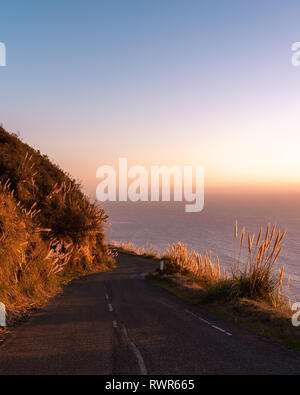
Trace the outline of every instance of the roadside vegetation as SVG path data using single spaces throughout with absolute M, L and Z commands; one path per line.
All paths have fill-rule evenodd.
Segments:
M 176 273 L 185 275 L 197 282 L 206 292 L 206 299 L 225 299 L 248 298 L 262 301 L 275 308 L 285 307 L 288 303 L 283 291 L 284 265 L 276 270 L 276 264 L 283 248 L 283 242 L 286 235 L 279 230 L 276 231 L 276 225 L 271 228 L 270 223 L 264 232 L 261 228 L 257 237 L 253 234 L 246 235 L 246 231 L 244 227 L 238 235 L 238 224 L 236 223 L 234 229 L 234 246 L 233 261 L 229 271 L 221 268 L 219 257 L 216 257 L 216 262 L 212 262 L 212 252 L 206 252 L 204 256 L 195 251 L 189 251 L 186 246 L 180 243 L 172 246 L 163 254 L 162 258 L 165 262 L 165 274 L 174 274 Z M 290 287 L 289 286 L 290 279 L 287 279 L 286 288 Z
M 207 252 L 203 255 L 193 250 L 188 250 L 186 245 L 179 243 L 169 246 L 164 252 L 155 254 L 156 259 L 164 260 L 164 268 L 162 272 L 158 269 L 148 277 L 150 281 L 164 288 L 191 303 L 200 305 L 223 316 L 224 318 L 278 340 L 300 353 L 300 333 L 299 328 L 293 327 L 291 322 L 292 312 L 290 302 L 286 296 L 286 292 L 290 285 L 290 279 L 284 275 L 284 266 L 278 264 L 283 247 L 286 234 L 281 232 L 276 226 L 267 225 L 265 230 L 261 229 L 257 235 L 247 234 L 244 226 L 239 232 L 237 222 L 233 229 L 234 243 L 231 266 L 226 269 L 222 267 L 218 257 L 213 261 L 211 251 Z M 147 248 L 137 248 L 132 244 L 123 243 L 120 247 L 119 251 L 145 256 L 156 251 L 155 247 Z
M 261 228 L 256 238 L 254 234 L 247 234 L 244 226 L 239 234 L 237 221 L 234 228 L 234 249 L 232 263 L 229 270 L 221 267 L 219 256 L 214 263 L 211 251 L 206 251 L 205 256 L 193 250 L 189 250 L 185 244 L 179 242 L 168 247 L 164 252 L 160 253 L 158 248 L 152 245 L 139 248 L 132 243 L 122 243 L 112 242 L 109 246 L 121 252 L 165 261 L 163 275 L 171 275 L 178 274 L 188 277 L 197 283 L 205 293 L 207 299 L 227 299 L 248 298 L 263 301 L 272 307 L 278 308 L 290 306 L 283 291 L 284 281 L 284 265 L 276 269 L 276 264 L 281 254 L 286 233 L 282 233 L 274 224 L 273 228 L 269 223 L 265 231 Z M 287 291 L 290 283 L 289 277 L 285 283 Z
M 159 250 L 156 246 L 150 245 L 148 246 L 138 247 L 132 242 L 122 242 L 120 243 L 116 241 L 113 241 L 109 243 L 109 248 L 113 251 L 114 251 L 126 254 L 140 256 L 149 259 L 159 260 L 161 258 Z
M 24 143 L 15 135 L 9 134 L 0 126 L 0 302 L 5 304 L 9 314 L 9 321 L 13 322 L 15 318 L 41 305 L 60 290 L 62 285 L 74 277 L 105 270 L 114 265 L 114 257 L 105 243 L 103 227 L 107 219 L 106 213 L 96 205 L 90 203 L 87 197 L 82 193 L 80 185 L 66 173 L 39 152 Z

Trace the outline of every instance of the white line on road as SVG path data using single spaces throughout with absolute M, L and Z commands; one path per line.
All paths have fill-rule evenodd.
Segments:
M 117 322 L 115 319 L 113 322 L 113 327 L 116 328 L 118 327 Z
M 220 332 L 224 333 L 229 336 L 232 336 L 232 334 L 221 328 L 213 324 L 197 315 L 192 312 L 188 310 L 185 310 L 186 312 L 194 317 L 210 326 L 215 329 L 220 331 Z
M 213 324 L 208 321 L 200 317 L 192 312 L 188 310 L 185 310 L 186 312 L 199 320 L 209 325 L 211 325 Z
M 132 341 L 128 335 L 128 333 L 126 328 L 124 325 L 123 329 L 124 333 L 130 344 L 137 359 L 140 370 L 142 375 L 148 375 L 147 370 L 145 365 L 144 360 L 139 350 L 135 344 Z
M 212 327 L 224 333 L 225 333 L 227 332 L 223 329 L 217 326 L 213 325 L 212 326 Z
M 105 293 L 105 296 L 106 300 L 109 300 L 109 297 L 107 293 Z
M 111 304 L 109 303 L 108 302 L 109 311 L 112 312 L 113 310 L 113 308 Z

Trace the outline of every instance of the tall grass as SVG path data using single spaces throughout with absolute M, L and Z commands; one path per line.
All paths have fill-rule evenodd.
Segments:
M 16 204 L 13 194 L 9 189 L 7 185 L 4 186 L 0 185 L 0 300 L 6 304 L 8 310 L 16 312 L 40 302 L 55 293 L 58 289 L 57 273 L 61 271 L 68 261 L 71 253 L 66 249 L 63 253 L 59 242 L 52 239 L 47 242 L 40 236 L 43 229 L 37 228 L 33 220 L 33 213 Z
M 286 302 L 282 290 L 283 286 L 284 266 L 282 266 L 276 274 L 275 267 L 283 248 L 283 242 L 286 234 L 276 229 L 276 225 L 272 227 L 268 224 L 264 234 L 261 228 L 256 238 L 254 234 L 249 234 L 246 238 L 246 230 L 244 226 L 239 234 L 237 221 L 234 228 L 234 247 L 233 260 L 229 272 L 221 268 L 218 256 L 215 262 L 212 261 L 212 252 L 206 252 L 204 256 L 194 251 L 189 251 L 184 244 L 178 243 L 169 247 L 163 256 L 166 262 L 166 269 L 167 273 L 176 273 L 187 274 L 203 285 L 211 296 L 242 297 L 254 299 L 260 299 L 266 301 L 273 306 L 277 306 Z
M 66 208 L 66 214 L 71 216 L 61 218 L 70 226 L 74 226 L 74 234 L 69 232 L 61 233 L 59 239 L 50 227 L 46 229 L 39 224 L 37 218 L 38 214 L 36 203 L 28 210 L 16 199 L 9 183 L 0 184 L 0 301 L 5 304 L 10 315 L 23 312 L 29 308 L 42 304 L 50 297 L 59 291 L 62 281 L 67 278 L 103 270 L 109 267 L 113 263 L 114 258 L 108 247 L 103 245 L 102 224 L 102 212 L 93 207 L 87 207 L 83 215 L 88 211 L 90 215 L 78 223 L 84 225 L 84 229 L 79 228 L 76 217 L 75 219 Z M 57 213 L 53 212 L 49 222 L 54 221 Z M 61 200 L 62 210 L 66 207 Z M 60 200 L 67 197 L 67 193 Z M 76 213 L 75 208 L 72 213 Z
M 233 291 L 239 296 L 245 296 L 253 298 L 261 298 L 269 300 L 274 306 L 282 301 L 282 290 L 284 271 L 284 265 L 279 269 L 279 273 L 275 275 L 275 266 L 281 254 L 286 233 L 281 233 L 280 229 L 277 230 L 275 224 L 272 228 L 268 223 L 264 234 L 262 227 L 255 239 L 255 234 L 249 234 L 246 243 L 245 238 L 245 228 L 242 229 L 240 237 L 238 237 L 237 228 L 237 222 L 235 225 L 235 241 L 238 245 L 238 258 L 234 262 L 231 268 L 233 284 Z M 244 246 L 246 250 L 246 256 L 243 256 L 243 250 Z
M 189 250 L 185 244 L 179 242 L 179 243 L 169 246 L 163 255 L 163 258 L 166 262 L 166 270 L 170 273 L 178 272 L 182 274 L 192 274 L 195 279 L 200 280 L 205 284 L 222 280 L 226 280 L 229 276 L 225 269 L 221 270 L 219 259 L 217 256 L 216 262 L 212 262 L 212 256 L 211 251 L 206 252 L 204 256 L 193 250 Z
M 26 145 L 17 136 L 7 133 L 0 125 L 0 301 L 6 304 L 9 311 L 16 312 L 46 300 L 49 296 L 57 292 L 62 282 L 67 278 L 92 272 L 105 270 L 113 264 L 114 258 L 105 241 L 103 226 L 107 219 L 105 212 L 96 205 L 90 202 L 86 196 L 82 193 L 80 184 L 39 152 Z
M 237 221 L 234 227 L 234 238 L 233 257 L 229 270 L 222 267 L 218 256 L 213 260 L 211 251 L 207 251 L 203 254 L 190 249 L 184 244 L 179 242 L 169 246 L 162 254 L 156 246 L 138 248 L 132 243 L 121 243 L 113 242 L 112 246 L 120 251 L 147 257 L 153 257 L 165 260 L 165 274 L 177 274 L 187 275 L 200 284 L 206 292 L 208 298 L 246 298 L 262 300 L 274 307 L 287 303 L 283 290 L 284 266 L 280 267 L 276 273 L 276 265 L 281 254 L 286 233 L 268 224 L 264 232 L 261 228 L 256 237 L 253 233 L 247 234 L 244 226 L 239 233 Z M 286 289 L 289 287 L 290 279 L 288 279 Z
M 147 245 L 142 247 L 138 247 L 132 242 L 121 242 L 121 243 L 114 240 L 109 245 L 109 247 L 113 250 L 117 250 L 117 251 L 133 255 L 141 256 L 147 258 L 160 259 L 161 256 L 159 250 L 156 246 L 152 245 Z
M 105 244 L 103 226 L 107 218 L 105 212 L 96 205 L 91 203 L 82 191 L 79 183 L 56 165 L 51 162 L 48 158 L 21 141 L 17 136 L 10 134 L 0 127 L 0 180 L 3 184 L 9 183 L 11 192 L 13 191 L 16 202 L 29 212 L 34 213 L 32 220 L 36 225 L 49 230 L 40 236 L 44 239 L 56 239 L 63 245 L 72 245 L 72 256 L 70 260 L 72 264 L 72 269 L 76 266 L 78 270 L 93 270 L 100 261 L 111 260 L 109 250 Z

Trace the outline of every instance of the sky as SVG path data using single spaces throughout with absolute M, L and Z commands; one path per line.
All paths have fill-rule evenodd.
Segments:
M 81 182 L 88 193 L 93 194 L 97 187 L 96 170 L 100 165 L 117 165 L 119 157 L 127 157 L 130 165 L 204 165 L 206 187 L 213 189 L 235 188 L 242 189 L 265 188 L 300 189 L 300 110 L 300 69 L 292 66 L 291 44 L 300 40 L 300 3 L 296 0 L 107 0 L 64 0 L 40 1 L 2 0 L 0 6 L 0 42 L 5 43 L 7 51 L 7 67 L 0 67 L 0 122 L 10 132 L 19 133 L 23 140 L 47 155 Z

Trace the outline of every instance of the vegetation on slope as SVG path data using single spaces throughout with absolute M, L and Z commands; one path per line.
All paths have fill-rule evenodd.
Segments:
M 113 258 L 105 244 L 103 226 L 107 218 L 105 212 L 89 202 L 88 198 L 83 194 L 79 184 L 46 157 L 24 143 L 15 135 L 9 134 L 0 126 L 0 301 L 5 303 L 10 313 L 20 312 L 42 303 L 59 290 L 60 284 L 68 278 L 83 274 L 104 270 L 113 263 Z

